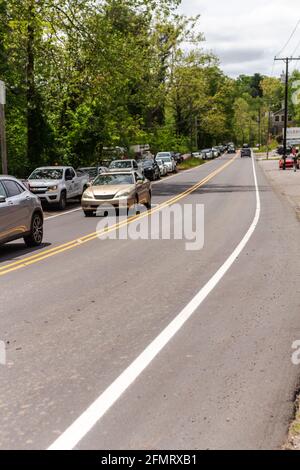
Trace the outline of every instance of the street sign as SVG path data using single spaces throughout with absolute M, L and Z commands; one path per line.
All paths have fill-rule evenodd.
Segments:
M 4 82 L 0 80 L 0 103 L 1 105 L 5 105 L 6 103 L 6 99 L 5 84 Z
M 291 128 L 287 128 L 287 142 L 289 143 L 293 142 L 300 143 L 300 127 L 293 127 Z
M 300 139 L 287 139 L 287 142 L 286 140 L 287 145 L 292 145 L 290 146 L 296 145 L 300 145 Z

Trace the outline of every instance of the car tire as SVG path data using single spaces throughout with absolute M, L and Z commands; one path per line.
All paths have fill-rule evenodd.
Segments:
M 66 192 L 64 191 L 62 191 L 60 197 L 58 204 L 58 209 L 60 210 L 64 210 L 66 207 L 67 198 L 66 197 Z
M 24 241 L 27 246 L 30 247 L 40 246 L 42 242 L 43 238 L 43 219 L 42 215 L 38 212 L 35 212 L 32 218 L 30 234 L 24 237 Z
M 96 215 L 97 214 L 93 211 L 88 211 L 84 210 L 83 212 L 84 212 L 85 217 L 95 217 Z

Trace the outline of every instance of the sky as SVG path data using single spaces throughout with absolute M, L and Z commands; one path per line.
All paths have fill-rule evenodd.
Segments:
M 204 34 L 206 40 L 203 44 L 204 49 L 212 51 L 220 58 L 222 71 L 231 77 L 235 77 L 241 74 L 250 74 L 258 73 L 279 76 L 283 69 L 284 64 L 280 62 L 276 63 L 273 70 L 273 58 L 279 53 L 284 56 L 300 56 L 300 0 L 182 0 L 180 11 L 188 16 L 201 15 L 198 27 Z M 298 21 L 299 26 L 287 47 L 282 51 Z M 300 69 L 300 61 L 292 65 L 291 70 L 298 65 Z

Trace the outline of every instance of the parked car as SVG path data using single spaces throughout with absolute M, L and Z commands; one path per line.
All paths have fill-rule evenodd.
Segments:
M 284 151 L 284 150 L 283 146 L 279 146 L 277 149 L 277 153 L 280 155 L 283 155 Z M 291 155 L 290 154 L 292 150 L 292 148 L 289 144 L 286 148 L 286 151 L 287 155 Z
M 293 168 L 294 166 L 294 160 L 292 155 L 290 155 L 286 157 L 286 168 Z M 279 169 L 283 169 L 284 160 L 282 157 L 279 161 Z M 297 169 L 299 169 L 299 159 L 297 162 Z
M 219 156 L 223 155 L 221 154 L 224 153 L 223 146 L 215 146 L 214 149 L 216 149 L 216 152 L 217 150 L 219 155 L 217 156 Z
M 155 160 L 144 160 L 143 163 L 143 173 L 145 177 L 151 181 L 152 181 L 160 179 L 160 171 L 159 166 Z
M 18 239 L 23 238 L 27 246 L 32 247 L 40 245 L 43 239 L 43 212 L 39 198 L 31 193 L 25 185 L 14 177 L 0 175 L 0 244 Z
M 181 164 L 184 160 L 182 154 L 180 153 L 175 153 L 174 158 L 177 164 Z
M 109 171 L 114 171 L 118 172 L 121 170 L 133 170 L 131 171 L 138 170 L 138 168 L 139 170 L 137 161 L 133 159 L 127 159 L 123 160 L 115 160 L 110 163 L 109 167 Z
M 228 147 L 227 153 L 230 154 L 235 154 L 236 152 L 236 151 L 235 147 L 229 146 L 231 147 Z
M 161 176 L 166 176 L 168 172 L 167 166 L 165 164 L 161 159 L 156 159 L 156 162 L 159 167 L 160 175 Z
M 28 186 L 31 192 L 39 197 L 41 201 L 56 206 L 61 210 L 65 209 L 66 205 L 68 199 L 79 198 L 81 199 L 81 197 L 89 182 L 89 178 L 87 174 L 83 174 L 78 175 L 74 168 L 65 166 L 50 166 L 48 167 L 41 167 L 34 170 L 28 179 Z
M 92 181 L 97 176 L 102 173 L 108 171 L 108 168 L 104 166 L 94 166 L 92 167 L 81 167 L 77 169 L 77 173 L 79 174 L 80 173 L 88 174 L 89 177 L 89 181 Z
M 100 207 L 104 208 L 113 206 L 117 209 L 122 208 L 128 208 L 137 203 L 144 204 L 149 210 L 151 207 L 151 183 L 140 173 L 136 171 L 121 171 L 117 172 L 110 172 L 99 175 L 90 185 L 84 193 L 81 202 L 82 207 L 84 214 L 88 217 L 95 216 L 98 208 Z
M 203 149 L 202 151 L 201 149 L 200 155 L 202 159 L 206 160 L 214 158 L 214 156 L 212 150 L 213 149 Z
M 214 158 L 216 158 L 220 156 L 221 154 L 220 150 L 218 148 L 214 147 L 213 146 L 212 150 Z
M 250 157 L 251 159 L 252 153 L 250 148 L 242 148 L 241 151 L 241 155 L 242 159 L 244 157 Z
M 177 172 L 176 163 L 173 157 L 172 156 L 171 152 L 158 152 L 156 156 L 156 160 L 158 159 L 163 161 L 163 162 L 167 167 L 168 174 L 169 173 L 175 173 Z

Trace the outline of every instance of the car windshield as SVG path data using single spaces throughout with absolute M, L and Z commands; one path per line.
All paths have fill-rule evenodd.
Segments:
M 171 158 L 169 157 L 161 157 L 158 159 L 162 162 L 171 162 Z
M 111 185 L 123 185 L 134 184 L 133 174 L 102 174 L 97 177 L 94 181 L 92 186 Z
M 132 162 L 130 161 L 112 161 L 109 168 L 114 169 L 123 169 L 132 168 Z
M 79 171 L 81 172 L 89 175 L 89 177 L 93 177 L 93 178 L 97 176 L 98 172 L 97 168 L 95 167 L 92 167 L 88 168 L 80 168 Z
M 36 180 L 61 180 L 63 177 L 63 170 L 61 169 L 36 169 L 29 177 L 29 179 Z
M 154 164 L 153 163 L 152 161 L 144 161 L 143 163 L 143 167 L 147 168 L 145 167 L 150 167 Z
M 156 157 L 161 159 L 166 157 L 170 158 L 170 153 L 164 152 L 166 153 L 160 153 L 157 155 L 158 156 Z

